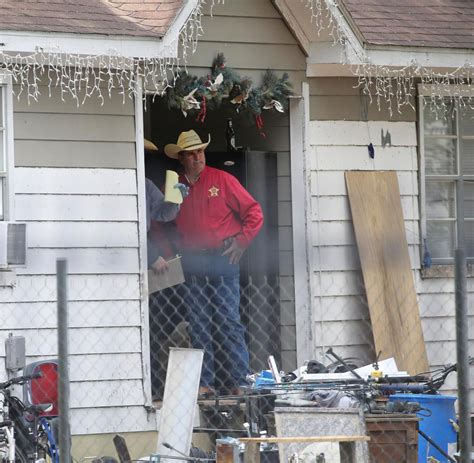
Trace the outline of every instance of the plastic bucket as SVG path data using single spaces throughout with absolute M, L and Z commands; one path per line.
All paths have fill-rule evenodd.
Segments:
M 454 404 L 457 398 L 456 396 L 421 394 L 394 394 L 389 397 L 389 401 L 418 402 L 422 408 L 427 409 L 432 412 L 430 416 L 426 416 L 429 412 L 422 410 L 417 415 L 421 420 L 419 424 L 419 429 L 432 439 L 443 451 L 452 456 L 456 449 L 457 434 L 450 420 L 456 420 L 455 413 Z M 445 457 L 420 435 L 418 437 L 418 463 L 426 463 L 429 457 L 435 458 L 440 462 L 444 463 L 450 461 Z

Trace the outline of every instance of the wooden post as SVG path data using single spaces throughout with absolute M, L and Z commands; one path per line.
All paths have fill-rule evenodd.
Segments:
M 239 450 L 237 442 L 234 444 L 229 442 L 225 442 L 221 439 L 216 439 L 216 463 L 239 463 Z
M 258 442 L 246 442 L 246 445 L 244 457 L 244 463 L 260 463 L 260 443 Z

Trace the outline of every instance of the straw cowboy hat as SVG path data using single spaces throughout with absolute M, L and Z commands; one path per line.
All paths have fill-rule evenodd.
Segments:
M 210 141 L 210 134 L 208 137 L 208 141 L 204 144 L 198 135 L 193 129 L 188 131 L 182 132 L 179 136 L 176 144 L 167 144 L 164 148 L 165 154 L 169 157 L 174 159 L 178 159 L 178 153 L 182 151 L 190 151 L 200 149 L 205 149 L 209 145 Z
M 158 147 L 152 142 L 149 140 L 145 138 L 144 141 L 144 149 L 147 151 L 158 151 Z

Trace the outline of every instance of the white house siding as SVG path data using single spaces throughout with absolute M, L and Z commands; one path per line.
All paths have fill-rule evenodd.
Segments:
M 270 0 L 238 0 L 214 6 L 212 18 L 208 13 L 203 19 L 204 34 L 199 41 L 196 53 L 190 57 L 188 68 L 192 74 L 206 75 L 213 60 L 218 53 L 224 53 L 228 66 L 233 68 L 242 76 L 250 76 L 256 85 L 260 85 L 263 73 L 268 69 L 272 69 L 278 76 L 288 72 L 296 94 L 301 94 L 301 83 L 305 78 L 306 61 L 304 55 L 296 41 Z M 282 115 L 269 112 L 263 113 L 265 138 L 258 133 L 252 118 L 235 120 L 237 143 L 253 150 L 274 151 L 278 152 L 278 202 L 280 257 L 280 278 L 282 289 L 281 314 L 282 369 L 289 370 L 296 367 L 296 334 L 294 309 L 292 223 L 291 212 L 290 151 L 289 114 Z M 209 112 L 206 121 L 206 128 L 210 129 L 213 150 L 225 149 L 225 118 Z
M 67 96 L 63 103 L 59 90 L 53 89 L 52 96 L 48 99 L 48 87 L 43 87 L 40 102 L 28 104 L 26 97 L 14 101 L 15 173 L 15 220 L 27 222 L 29 243 L 27 268 L 17 270 L 16 287 L 0 289 L 1 338 L 5 339 L 9 333 L 26 336 L 27 362 L 57 357 L 56 258 L 68 258 L 69 337 L 72 423 L 72 434 L 101 433 L 156 429 L 155 415 L 148 416 L 144 406 L 142 355 L 142 320 L 140 298 L 137 178 L 135 146 L 134 102 L 114 92 L 111 100 L 106 99 L 103 105 L 94 97 L 79 107 Z M 5 356 L 3 340 L 0 344 L 0 356 Z M 0 369 L 4 377 L 4 361 L 0 358 Z
M 312 234 L 314 282 L 314 337 L 316 351 L 330 347 L 342 355 L 360 357 L 368 362 L 373 361 L 372 338 L 368 312 L 344 176 L 345 170 L 395 170 L 398 174 L 410 253 L 413 268 L 419 268 L 418 249 L 417 162 L 415 124 L 402 122 L 312 121 L 310 126 L 311 172 Z M 393 147 L 382 148 L 380 142 L 381 129 L 391 131 Z M 367 146 L 371 141 L 375 147 L 375 159 L 369 158 Z
M 335 78 L 331 82 L 327 79 L 311 79 L 310 161 L 311 175 L 311 225 L 313 264 L 313 295 L 314 351 L 318 354 L 330 347 L 342 355 L 360 357 L 369 363 L 374 360 L 373 341 L 359 258 L 354 233 L 344 176 L 345 170 L 376 170 L 397 172 L 410 255 L 430 367 L 435 368 L 455 361 L 454 278 L 421 278 L 421 268 L 419 190 L 419 162 L 416 119 L 413 111 L 397 114 L 394 121 L 390 119 L 386 107 L 379 113 L 369 107 L 369 112 L 361 111 L 362 103 L 354 88 L 355 79 Z M 381 130 L 391 132 L 392 147 L 381 148 Z M 449 377 L 444 388 L 446 393 L 455 392 L 456 378 L 454 374 Z M 329 120 L 318 104 L 325 100 L 334 120 Z M 375 159 L 369 159 L 367 147 L 370 142 L 375 146 Z M 474 284 L 469 279 L 468 290 L 474 291 Z M 381 118 L 384 113 L 386 120 L 373 120 Z

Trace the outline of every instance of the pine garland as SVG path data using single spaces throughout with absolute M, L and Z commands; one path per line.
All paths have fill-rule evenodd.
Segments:
M 234 105 L 237 113 L 247 112 L 253 115 L 259 130 L 263 127 L 262 113 L 266 110 L 273 110 L 284 113 L 288 108 L 288 97 L 293 94 L 292 87 L 287 72 L 280 77 L 270 70 L 265 71 L 260 87 L 254 87 L 251 79 L 247 77 L 242 77 L 233 69 L 225 65 L 226 60 L 223 53 L 219 53 L 213 61 L 210 75 L 199 77 L 191 75 L 185 71 L 180 72 L 176 78 L 173 86 L 167 89 L 165 97 L 167 101 L 168 108 L 181 110 L 184 116 L 191 114 L 197 114 L 197 120 L 202 123 L 205 119 L 207 111 L 218 109 L 222 104 L 227 103 Z

